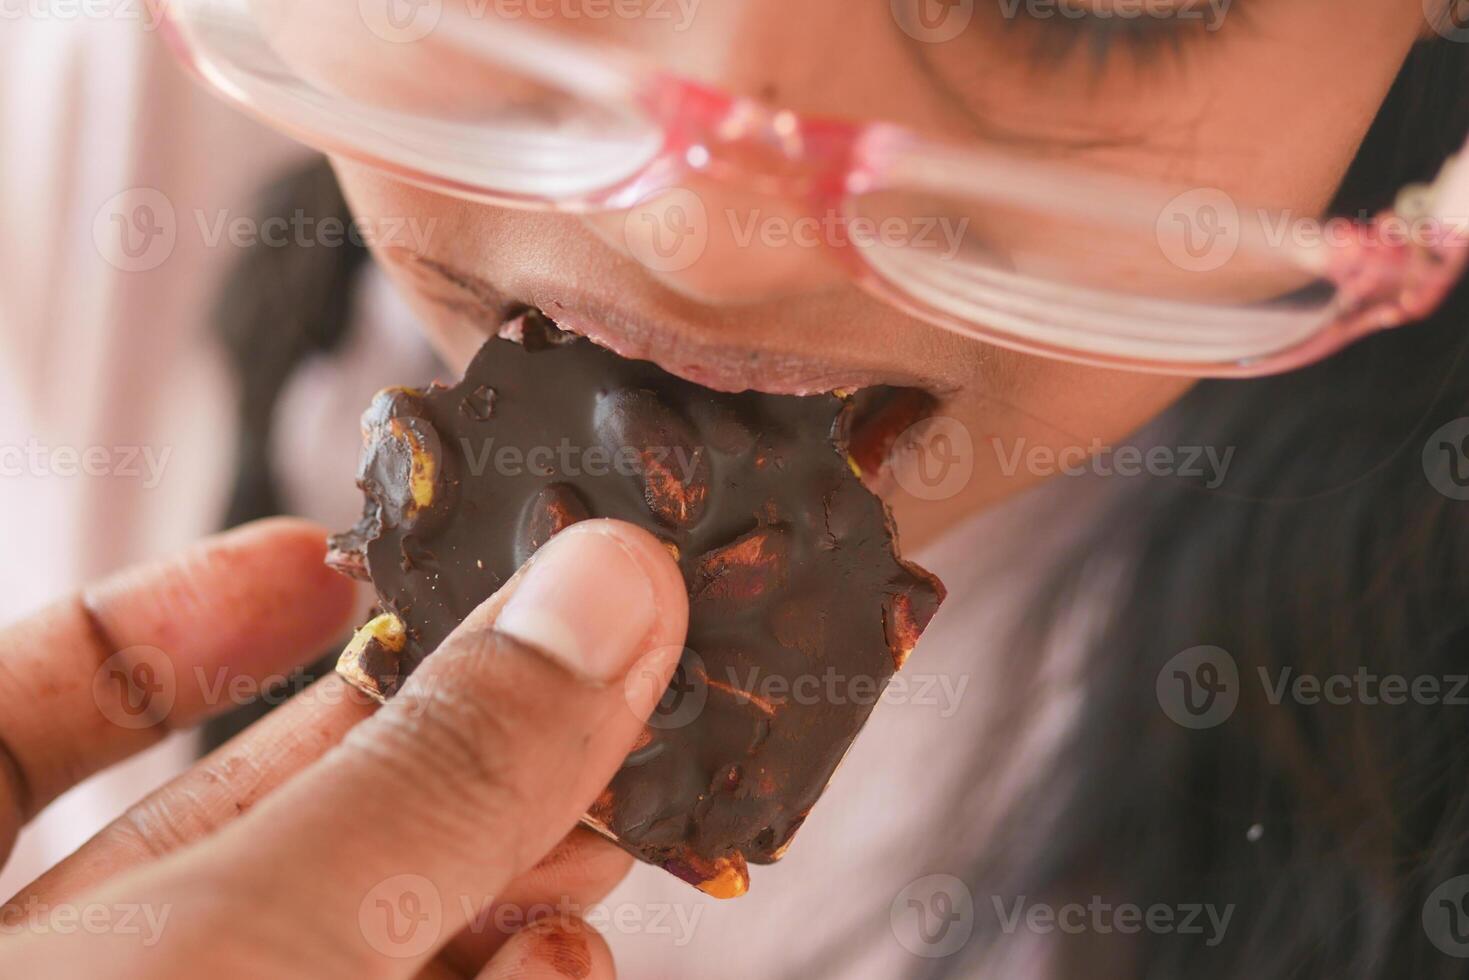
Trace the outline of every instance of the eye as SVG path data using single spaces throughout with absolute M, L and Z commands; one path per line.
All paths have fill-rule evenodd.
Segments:
M 1241 0 L 997 0 L 995 9 L 1007 30 L 1023 35 L 1030 61 L 1045 67 L 1084 57 L 1095 70 L 1106 66 L 1116 57 L 1126 57 L 1142 67 L 1168 58 L 1176 62 L 1194 53 L 1196 44 L 1216 40 L 1228 23 L 1243 22 L 1244 16 Z

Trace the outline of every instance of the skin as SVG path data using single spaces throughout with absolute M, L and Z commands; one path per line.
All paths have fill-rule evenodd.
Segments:
M 610 953 L 595 932 L 573 918 L 553 918 L 519 930 L 468 928 L 474 908 L 446 899 L 434 943 L 385 956 L 358 912 L 377 898 L 401 909 L 405 891 L 373 891 L 409 872 L 448 896 L 496 897 L 500 906 L 596 902 L 626 871 L 627 857 L 573 827 L 626 754 L 673 663 L 656 657 L 594 681 L 495 631 L 516 579 L 487 604 L 380 710 L 329 677 L 145 800 L 20 894 L 2 911 L 13 918 L 34 905 L 142 903 L 174 912 L 158 943 L 144 948 L 135 935 L 24 930 L 0 937 L 0 973 L 10 976 L 612 977 Z M 1419 0 L 1280 0 L 1239 5 L 1221 33 L 1185 40 L 1188 58 L 1143 66 L 1124 52 L 1097 70 L 1076 56 L 1028 68 L 1012 35 L 978 27 L 959 41 L 914 48 L 878 2 L 748 0 L 702 10 L 686 33 L 635 20 L 546 25 L 606 37 L 701 79 L 803 111 L 900 121 L 931 134 L 1002 139 L 1076 164 L 1221 188 L 1250 200 L 1315 213 L 1327 202 L 1410 45 L 1425 31 Z M 1182 394 L 1189 381 L 1067 365 L 989 347 L 909 318 L 861 293 L 812 256 L 713 243 L 704 260 L 674 274 L 636 262 L 626 216 L 575 217 L 496 209 L 419 190 L 352 164 L 340 168 L 355 209 L 366 219 L 411 216 L 437 223 L 425 247 L 378 250 L 450 362 L 461 367 L 514 302 L 570 313 L 594 310 L 611 333 L 654 324 L 653 357 L 685 372 L 702 360 L 726 366 L 730 387 L 790 384 L 790 362 L 817 387 L 854 372 L 929 389 L 975 438 L 1060 448 L 1119 441 Z M 323 530 L 294 522 L 268 522 L 204 543 L 185 557 L 111 580 L 0 633 L 0 846 L 68 786 L 224 706 L 196 681 L 215 672 L 257 680 L 308 659 L 348 624 L 351 587 L 321 567 Z M 118 725 L 93 687 L 98 662 L 141 645 L 164 650 L 178 680 L 176 696 L 142 727 Z M 629 659 L 682 643 L 687 610 L 675 569 L 654 540 L 633 528 L 612 526 L 655 583 L 645 605 L 624 610 L 653 624 L 620 653 Z M 1003 473 L 995 454 L 980 451 L 964 491 L 935 504 L 893 495 L 905 535 L 921 538 L 1037 479 L 1031 472 Z M 323 63 L 333 14 L 313 9 L 279 28 L 281 49 L 324 79 L 349 89 L 375 83 L 351 56 Z M 475 89 L 452 64 L 398 78 L 392 90 L 403 104 L 443 97 L 439 83 L 470 100 Z M 696 186 L 710 207 L 753 207 L 737 188 Z M 569 531 L 547 548 L 586 547 Z M 626 670 L 641 671 L 647 684 L 618 683 Z
M 682 33 L 661 22 L 560 20 L 545 25 L 606 36 L 703 81 L 806 113 L 897 121 L 928 134 L 963 139 L 988 138 L 1073 165 L 1225 191 L 1242 200 L 1310 215 L 1323 211 L 1410 47 L 1427 31 L 1417 0 L 1237 2 L 1218 32 L 1180 31 L 1181 55 L 1148 57 L 1122 39 L 1100 69 L 1079 50 L 1037 65 L 1026 53 L 1046 24 L 1020 24 L 1005 32 L 992 13 L 977 13 L 968 33 L 945 43 L 922 45 L 895 28 L 886 4 L 854 5 L 837 0 L 752 0 L 737 6 L 708 4 Z M 958 420 L 974 442 L 973 473 L 962 490 L 943 501 L 919 501 L 897 486 L 887 488 L 907 544 L 921 544 L 965 515 L 1015 493 L 1045 474 L 1004 465 L 1018 446 L 1068 452 L 1117 444 L 1187 391 L 1191 380 L 1087 367 L 1011 352 L 923 323 L 869 296 L 824 264 L 814 249 L 738 246 L 724 221 L 711 222 L 711 245 L 691 268 L 670 272 L 641 265 L 627 228 L 655 227 L 661 213 L 578 216 L 510 210 L 464 201 L 413 187 L 356 164 L 340 163 L 339 171 L 355 211 L 367 221 L 410 215 L 436 224 L 426 247 L 383 246 L 377 256 L 403 290 L 448 363 L 461 369 L 514 302 L 598 321 L 600 338 L 696 379 L 700 362 L 738 365 L 719 387 L 787 388 L 790 378 L 771 364 L 796 358 L 812 388 L 828 387 L 853 373 L 870 381 L 919 385 L 942 397 L 941 413 Z M 794 214 L 775 201 L 705 180 L 684 180 L 712 214 Z M 380 90 L 362 71 L 330 77 L 376 99 Z M 823 43 L 837 21 L 842 25 L 840 44 Z
M 611 957 L 599 936 L 568 911 L 517 929 L 529 909 L 585 909 L 624 875 L 630 859 L 575 825 L 629 751 L 681 654 L 688 610 L 681 575 L 655 538 L 628 525 L 590 521 L 562 535 L 466 621 L 391 703 L 382 709 L 333 674 L 132 808 L 1 908 L 0 973 L 6 976 L 591 977 L 611 976 Z M 20 828 L 61 792 L 92 773 L 235 704 L 211 691 L 238 689 L 308 662 L 346 627 L 355 607 L 352 584 L 326 569 L 323 528 L 277 519 L 211 539 L 176 559 L 118 576 L 10 627 L 0 640 L 0 837 L 7 852 Z M 522 644 L 500 630 L 506 605 L 558 548 L 562 561 L 604 563 L 609 538 L 632 563 L 625 577 L 647 581 L 640 610 L 612 609 L 614 623 L 579 622 L 589 635 L 621 637 L 595 664 Z M 139 681 L 125 696 L 142 711 L 124 712 L 110 668 Z M 382 911 L 433 909 L 416 931 Z M 77 923 L 106 909 L 117 928 L 78 929 Z M 77 915 L 68 930 L 57 915 Z M 567 619 L 551 605 L 540 613 Z

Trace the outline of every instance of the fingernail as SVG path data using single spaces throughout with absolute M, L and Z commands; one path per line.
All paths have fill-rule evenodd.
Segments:
M 657 616 L 654 584 L 633 550 L 605 526 L 572 527 L 553 538 L 536 555 L 495 622 L 495 629 L 545 653 L 571 671 L 592 680 L 607 681 L 622 676 L 639 657 Z

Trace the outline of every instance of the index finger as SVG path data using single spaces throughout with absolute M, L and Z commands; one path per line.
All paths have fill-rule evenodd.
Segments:
M 175 909 L 174 924 L 155 953 L 167 964 L 245 964 L 274 976 L 413 976 L 492 898 L 533 865 L 571 829 L 623 763 L 682 653 L 688 606 L 682 575 L 655 537 L 628 525 L 588 520 L 554 537 L 507 588 L 476 610 L 382 710 L 353 729 L 344 742 L 208 842 L 177 853 L 152 868 L 115 880 L 106 892 Z M 647 671 L 657 682 L 627 685 L 630 670 Z
M 119 574 L 82 593 L 69 597 L 0 633 L 0 853 L 7 851 L 21 825 L 77 781 L 157 742 L 170 730 L 190 726 L 260 690 L 263 680 L 302 663 L 330 644 L 346 626 L 354 601 L 354 586 L 324 566 L 325 533 L 315 526 L 296 520 L 271 520 L 209 539 L 177 557 Z

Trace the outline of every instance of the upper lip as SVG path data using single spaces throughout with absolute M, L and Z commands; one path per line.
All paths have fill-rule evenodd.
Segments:
M 556 299 L 534 304 L 562 328 L 581 335 L 625 358 L 652 361 L 668 372 L 711 389 L 734 392 L 753 390 L 776 394 L 805 395 L 899 383 L 893 375 L 798 354 L 700 338 L 675 328 L 631 318 L 614 308 L 581 303 L 569 307 Z
M 712 389 L 734 392 L 753 390 L 769 393 L 804 395 L 884 385 L 934 387 L 922 379 L 907 377 L 889 368 L 884 370 L 772 347 L 767 344 L 730 343 L 730 331 L 699 331 L 632 315 L 618 306 L 559 288 L 536 283 L 517 293 L 501 288 L 481 278 L 423 256 L 414 256 L 414 264 L 455 289 L 455 298 L 431 297 L 462 309 L 465 298 L 483 318 L 482 329 L 491 334 L 520 309 L 536 307 L 564 329 L 583 336 L 625 358 L 651 361 L 670 373 Z

